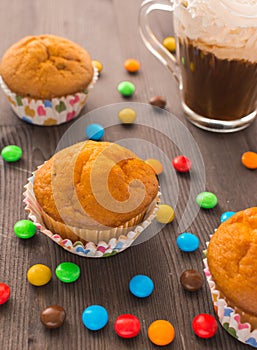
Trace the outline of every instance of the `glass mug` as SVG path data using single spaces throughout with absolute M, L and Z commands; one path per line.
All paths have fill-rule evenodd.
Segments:
M 257 99 L 257 0 L 147 0 L 142 3 L 139 15 L 139 29 L 144 42 L 147 47 L 170 71 L 178 81 L 181 94 L 182 106 L 189 121 L 200 128 L 216 132 L 231 132 L 243 129 L 249 125 L 256 117 Z M 149 25 L 149 14 L 155 10 L 161 10 L 173 12 L 173 22 L 176 39 L 176 56 L 171 54 L 156 38 Z

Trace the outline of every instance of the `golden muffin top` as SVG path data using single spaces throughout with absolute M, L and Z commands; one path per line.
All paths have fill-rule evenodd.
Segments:
M 225 298 L 230 306 L 239 308 L 242 311 L 252 315 L 257 316 L 257 251 L 257 206 L 238 212 L 219 226 L 217 230 L 211 238 L 207 252 L 207 259 L 209 268 L 217 288 Z
M 138 215 L 146 211 L 158 194 L 158 181 L 152 168 L 128 149 L 114 143 L 106 142 L 85 141 L 66 148 L 57 153 L 35 172 L 34 191 L 37 201 L 45 212 L 53 219 L 71 226 L 81 228 L 89 228 L 101 225 L 109 227 L 117 227 L 134 218 Z
M 23 97 L 26 96 L 38 99 L 50 99 L 80 92 L 86 89 L 92 80 L 94 71 L 90 56 L 86 50 L 70 40 L 60 37 L 52 35 L 40 35 L 38 36 L 26 36 L 9 48 L 3 55 L 0 65 L 0 73 L 4 81 L 10 90 Z

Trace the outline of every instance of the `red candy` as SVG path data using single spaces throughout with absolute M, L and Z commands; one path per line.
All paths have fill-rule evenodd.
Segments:
M 216 333 L 218 328 L 218 325 L 216 320 L 213 315 L 205 314 L 199 314 L 193 319 L 192 324 L 193 330 L 196 335 L 201 338 L 209 338 L 213 337 Z
M 115 322 L 114 325 L 115 332 L 121 337 L 124 338 L 132 338 L 137 336 L 140 332 L 140 323 L 139 319 L 135 316 L 131 314 L 123 314 L 118 317 Z
M 181 172 L 188 172 L 191 168 L 192 164 L 191 160 L 186 157 L 182 155 L 176 157 L 172 160 L 172 164 L 176 171 Z
M 0 305 L 1 305 L 7 302 L 10 296 L 10 287 L 6 284 L 4 283 L 0 283 Z

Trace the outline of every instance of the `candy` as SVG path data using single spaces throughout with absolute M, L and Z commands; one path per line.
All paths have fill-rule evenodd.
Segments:
M 248 152 L 243 153 L 242 158 L 241 156 L 241 161 L 244 166 L 249 169 L 257 169 L 257 153 L 248 151 Z
M 191 160 L 183 155 L 181 155 L 176 157 L 172 160 L 172 164 L 175 170 L 179 172 L 188 172 L 191 168 L 192 164 Z
M 118 317 L 115 322 L 114 325 L 115 332 L 121 337 L 124 338 L 132 338 L 137 336 L 140 332 L 141 327 L 139 319 L 135 316 L 131 314 L 123 314 Z
M 1 155 L 3 159 L 7 162 L 15 162 L 19 160 L 22 156 L 22 149 L 18 146 L 14 145 L 11 145 L 4 147 L 1 152 Z
M 226 211 L 228 212 L 225 212 L 221 215 L 220 220 L 222 224 L 224 222 L 235 214 L 235 212 L 231 211 Z
M 106 309 L 102 306 L 98 305 L 91 305 L 84 310 L 82 316 L 82 321 L 85 327 L 89 329 L 94 331 L 102 329 L 107 323 L 108 321 L 108 313 Z
M 129 285 L 129 289 L 131 293 L 135 296 L 139 298 L 143 298 L 147 297 L 151 295 L 154 289 L 154 284 L 152 280 L 152 279 L 145 275 L 139 274 L 140 275 L 136 275 L 130 280 Z
M 163 171 L 163 167 L 160 161 L 156 159 L 150 158 L 149 158 L 145 160 L 145 163 L 149 164 L 153 169 L 156 175 L 160 175 Z
M 35 234 L 37 229 L 35 224 L 32 221 L 28 220 L 21 220 L 17 222 L 16 223 L 14 226 L 14 232 L 18 238 L 27 239 L 33 237 Z
M 151 98 L 149 102 L 151 105 L 164 109 L 166 105 L 166 99 L 164 97 L 160 96 L 155 96 Z
M 174 209 L 170 206 L 166 204 L 161 204 L 158 206 L 158 210 L 156 216 L 156 220 L 160 223 L 167 224 L 173 221 L 175 217 Z
M 194 332 L 198 337 L 203 338 L 209 338 L 213 337 L 216 333 L 218 328 L 218 325 L 216 320 L 212 315 L 206 314 L 200 314 L 196 316 L 195 317 L 192 322 L 192 327 Z
M 64 322 L 66 317 L 66 313 L 63 307 L 56 305 L 51 305 L 43 310 L 40 315 L 40 319 L 42 323 L 45 327 L 50 329 L 54 329 L 58 328 L 63 325 Z
M 125 108 L 121 110 L 120 110 L 118 114 L 118 116 L 120 120 L 123 124 L 131 124 L 135 122 L 136 118 L 136 111 L 134 109 L 130 108 Z
M 174 339 L 175 335 L 175 331 L 173 326 L 169 321 L 163 320 L 157 320 L 150 324 L 150 325 L 148 329 L 148 336 L 151 342 L 156 345 L 160 346 L 164 346 L 170 344 Z
M 10 287 L 6 284 L 4 283 L 0 283 L 0 305 L 4 304 L 5 303 L 9 300 L 10 296 Z
M 176 48 L 176 42 L 175 37 L 171 36 L 167 36 L 169 37 L 164 38 L 162 43 L 165 48 L 171 52 L 175 52 Z
M 102 72 L 103 68 L 103 66 L 101 62 L 97 60 L 92 60 L 92 63 L 96 69 L 97 69 L 99 74 Z
M 100 140 L 104 135 L 104 128 L 99 124 L 91 124 L 86 127 L 86 135 L 88 138 L 88 139 L 96 141 Z
M 130 59 L 125 60 L 124 65 L 124 67 L 128 72 L 133 73 L 137 73 L 140 68 L 140 62 L 137 60 L 133 58 L 128 58 Z
M 215 194 L 211 192 L 202 192 L 197 195 L 196 200 L 197 203 L 201 208 L 208 209 L 214 208 L 217 205 L 218 201 L 218 200 Z
M 41 264 L 36 264 L 32 266 L 31 266 L 27 272 L 27 278 L 29 283 L 35 286 L 42 286 L 46 284 L 50 281 L 52 277 L 52 273 L 49 267 L 45 265 Z
M 198 237 L 195 235 L 191 233 L 186 232 L 182 234 L 181 234 L 177 237 L 176 242 L 179 248 L 180 249 L 185 252 L 192 252 L 198 249 L 200 243 Z
M 193 270 L 186 270 L 181 274 L 180 278 L 180 282 L 184 289 L 185 289 L 190 292 L 194 292 L 200 289 L 203 285 L 203 278 L 199 271 Z
M 128 81 L 123 81 L 119 83 L 117 88 L 119 93 L 123 96 L 128 97 L 132 96 L 134 94 L 135 90 L 135 85 L 132 83 Z
M 70 283 L 74 282 L 79 278 L 80 274 L 80 268 L 77 264 L 70 262 L 63 262 L 57 266 L 55 271 L 57 278 L 61 281 L 65 283 Z

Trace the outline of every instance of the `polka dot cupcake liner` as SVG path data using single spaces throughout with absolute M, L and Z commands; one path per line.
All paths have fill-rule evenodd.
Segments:
M 93 257 L 95 258 L 111 256 L 123 251 L 131 246 L 131 245 L 136 239 L 151 223 L 155 217 L 158 210 L 158 204 L 160 195 L 160 191 L 157 196 L 157 197 L 149 208 L 142 221 L 131 230 L 121 227 L 115 228 L 109 231 L 115 230 L 116 237 L 105 240 L 99 240 L 97 243 L 89 241 L 85 244 L 79 241 L 73 242 L 68 239 L 63 239 L 60 234 L 56 234 L 47 229 L 42 216 L 42 210 L 37 201 L 34 194 L 33 188 L 34 176 L 28 178 L 28 182 L 25 186 L 24 198 L 23 202 L 25 203 L 25 209 L 28 213 L 28 218 L 32 220 L 40 231 L 66 250 L 74 254 L 86 257 Z M 101 234 L 101 231 L 92 230 L 89 234 L 97 235 Z
M 226 331 L 232 336 L 241 342 L 251 346 L 254 348 L 257 348 L 257 329 L 252 330 L 250 323 L 242 323 L 240 319 L 240 315 L 232 307 L 228 306 L 227 302 L 220 296 L 220 292 L 216 288 L 215 282 L 213 280 L 208 265 L 206 257 L 204 260 L 204 267 L 205 265 L 204 271 L 209 287 L 211 291 L 212 298 L 214 305 L 214 309 L 218 317 L 221 324 Z
M 0 75 L 0 85 L 6 96 L 12 109 L 20 119 L 28 123 L 36 125 L 45 126 L 57 125 L 68 122 L 77 117 L 86 103 L 90 89 L 92 89 L 98 78 L 98 72 L 96 68 L 94 68 L 94 75 L 92 81 L 86 90 L 75 94 L 51 99 L 52 100 L 45 99 L 45 100 L 26 97 L 22 97 L 11 91 L 4 82 Z

